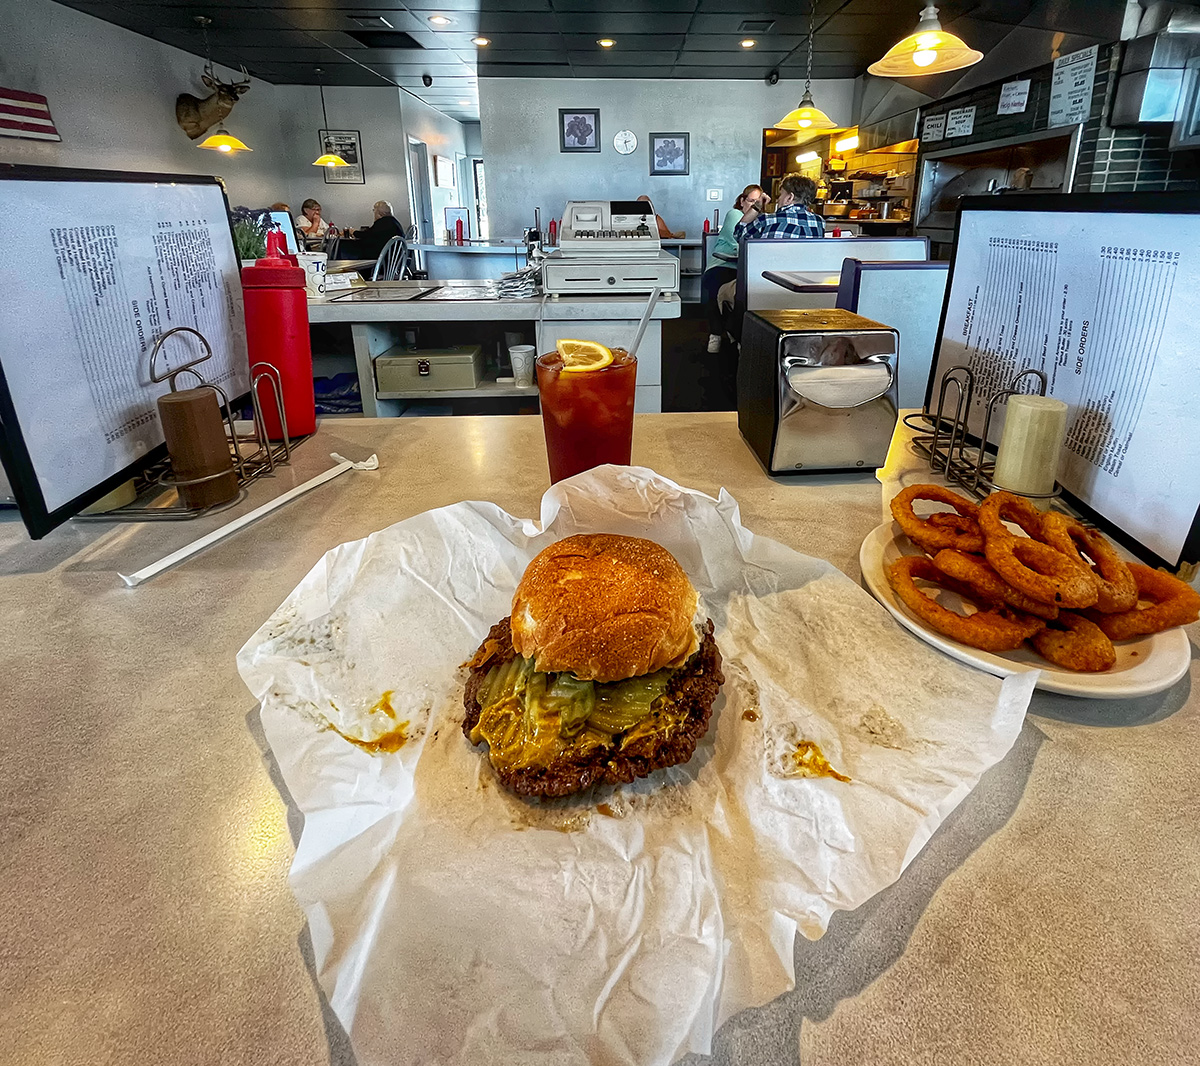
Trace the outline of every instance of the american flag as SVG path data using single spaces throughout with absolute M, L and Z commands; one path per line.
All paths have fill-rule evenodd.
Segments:
M 0 88 L 0 136 L 16 137 L 50 141 L 62 141 L 50 114 L 46 97 L 25 91 Z

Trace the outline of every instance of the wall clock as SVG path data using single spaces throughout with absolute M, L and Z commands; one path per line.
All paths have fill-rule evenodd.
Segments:
M 630 155 L 637 149 L 637 139 L 634 133 L 629 130 L 621 130 L 615 134 L 613 144 L 617 152 L 623 155 Z

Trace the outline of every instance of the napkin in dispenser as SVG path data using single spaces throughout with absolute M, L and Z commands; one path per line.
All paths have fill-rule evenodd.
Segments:
M 738 420 L 740 432 L 770 474 L 826 472 L 850 469 L 875 469 L 884 464 L 897 418 L 898 333 L 895 329 L 842 309 L 764 310 L 746 313 L 738 373 Z

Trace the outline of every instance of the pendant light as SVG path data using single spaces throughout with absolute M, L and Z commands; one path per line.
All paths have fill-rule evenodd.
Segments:
M 943 30 L 938 19 L 938 8 L 928 3 L 922 11 L 917 28 L 913 33 L 896 44 L 879 60 L 868 67 L 869 73 L 882 77 L 915 77 L 961 69 L 975 64 L 983 58 L 983 53 L 971 48 L 958 37 Z
M 249 146 L 229 133 L 222 119 L 217 125 L 216 129 L 197 145 L 198 148 L 213 150 L 229 154 L 235 154 L 242 151 L 254 151 Z M 207 31 L 211 19 L 204 16 L 195 16 L 194 21 L 202 28 L 206 55 L 208 62 L 207 72 L 211 77 L 215 77 Z
M 312 165 L 333 168 L 349 166 L 348 162 L 337 153 L 323 153 L 317 159 L 313 161 Z M 323 82 L 319 81 L 319 87 L 324 125 L 323 130 L 329 129 L 323 91 Z M 315 72 L 320 80 L 323 74 L 322 68 L 315 68 Z
M 815 0 L 810 5 L 807 64 L 805 90 L 797 108 L 791 111 L 774 125 L 776 129 L 797 130 L 825 130 L 837 128 L 837 124 L 815 105 L 811 92 L 811 74 L 814 38 Z

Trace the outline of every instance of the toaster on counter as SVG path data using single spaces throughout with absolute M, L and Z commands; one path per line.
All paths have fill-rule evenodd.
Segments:
M 897 419 L 898 334 L 895 329 L 842 309 L 763 310 L 745 315 L 738 373 L 738 422 L 740 432 L 770 474 L 813 473 L 876 468 L 884 465 Z

